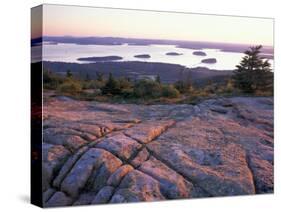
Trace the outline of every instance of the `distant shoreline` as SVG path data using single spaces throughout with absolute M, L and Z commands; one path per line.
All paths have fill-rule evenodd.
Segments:
M 180 48 L 187 48 L 197 50 L 202 50 L 203 48 L 218 49 L 222 51 L 229 52 L 238 52 L 242 53 L 246 50 L 253 45 L 249 44 L 237 44 L 213 42 L 191 41 L 175 40 L 153 39 L 130 38 L 114 37 L 94 37 L 96 36 L 88 37 L 83 37 L 61 36 L 42 36 L 44 37 L 35 38 L 31 40 L 31 44 L 34 45 L 39 42 L 47 42 L 66 43 L 70 43 L 82 45 L 123 45 L 123 44 L 144 46 L 149 45 L 174 45 Z M 262 52 L 264 54 L 268 54 L 273 55 L 274 51 L 273 47 L 271 46 L 264 45 Z
M 167 83 L 173 83 L 177 81 L 186 79 L 190 78 L 195 82 L 200 84 L 206 82 L 210 80 L 220 80 L 224 78 L 228 78 L 233 75 L 233 70 L 217 70 L 209 69 L 204 67 L 190 68 L 185 67 L 181 65 L 165 63 L 150 62 L 132 61 L 119 61 L 101 62 L 80 64 L 80 63 L 55 62 L 47 61 L 43 61 L 43 64 L 46 69 L 53 71 L 57 73 L 62 74 L 67 72 L 67 70 L 71 70 L 75 74 L 84 77 L 88 75 L 91 77 L 95 77 L 97 72 L 102 73 L 106 76 L 111 73 L 116 77 L 128 77 L 136 80 L 146 76 L 155 76 L 159 75 L 162 82 Z

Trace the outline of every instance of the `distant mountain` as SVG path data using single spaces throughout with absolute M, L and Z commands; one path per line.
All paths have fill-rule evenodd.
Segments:
M 242 44 L 219 43 L 213 42 L 191 41 L 175 40 L 153 39 L 130 38 L 114 37 L 94 37 L 96 36 L 88 37 L 84 37 L 62 36 L 45 36 L 42 38 L 38 38 L 32 39 L 31 44 L 33 45 L 42 42 L 71 43 L 83 45 L 120 45 L 124 44 L 133 45 L 151 45 L 156 44 L 161 45 L 175 45 L 179 48 L 187 48 L 192 49 L 201 50 L 205 48 L 216 49 L 221 49 L 222 51 L 235 52 L 243 52 L 248 49 L 250 45 Z M 274 51 L 272 46 L 263 46 L 262 53 L 274 55 L 273 54 Z

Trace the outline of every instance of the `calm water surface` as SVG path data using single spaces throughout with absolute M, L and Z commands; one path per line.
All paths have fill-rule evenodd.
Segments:
M 158 62 L 177 64 L 192 68 L 200 66 L 219 70 L 233 70 L 242 58 L 244 54 L 235 52 L 224 52 L 217 49 L 203 49 L 199 51 L 206 52 L 207 56 L 198 56 L 191 54 L 197 50 L 192 49 L 178 48 L 173 45 L 156 45 L 140 46 L 124 44 L 122 45 L 89 45 L 69 44 L 59 43 L 55 45 L 43 45 L 43 61 L 50 61 L 71 62 L 80 63 L 91 63 L 86 61 L 78 61 L 77 59 L 81 57 L 92 57 L 115 56 L 119 56 L 124 59 L 117 61 L 135 61 Z M 207 64 L 201 63 L 201 59 L 216 58 L 217 63 L 213 64 Z M 149 54 L 151 58 L 146 59 L 138 58 L 133 57 L 139 54 Z M 33 61 L 36 60 L 36 53 L 40 47 L 32 47 L 33 55 Z M 177 56 L 165 55 L 169 52 L 176 52 L 182 54 Z

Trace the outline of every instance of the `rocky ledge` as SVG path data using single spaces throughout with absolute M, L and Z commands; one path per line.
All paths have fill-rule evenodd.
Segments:
M 43 184 L 44 207 L 73 205 L 149 201 L 173 199 L 241 195 L 269 193 L 273 193 L 273 98 L 253 98 L 249 97 L 223 98 L 207 100 L 197 105 L 149 105 L 113 104 L 77 101 L 64 97 L 49 97 L 44 103 Z

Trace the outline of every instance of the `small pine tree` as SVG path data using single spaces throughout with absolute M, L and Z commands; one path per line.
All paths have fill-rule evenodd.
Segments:
M 96 77 L 97 81 L 102 82 L 104 79 L 104 77 L 102 73 L 98 72 L 96 72 Z
M 120 91 L 120 86 L 117 80 L 113 77 L 112 73 L 110 73 L 107 81 L 105 85 L 102 89 L 102 93 L 105 94 L 117 95 L 120 94 L 121 90 Z
M 67 70 L 66 75 L 67 78 L 72 78 L 73 74 L 72 74 L 71 70 Z
M 251 46 L 249 50 L 245 51 L 245 55 L 242 59 L 239 65 L 235 66 L 238 68 L 234 71 L 234 76 L 233 76 L 235 87 L 239 88 L 241 90 L 246 93 L 253 93 L 256 91 L 264 91 L 269 89 L 272 88 L 272 82 L 273 84 L 271 69 L 270 64 L 267 59 L 266 61 L 259 55 L 261 51 L 262 46 L 260 45 L 258 46 L 252 47 Z

